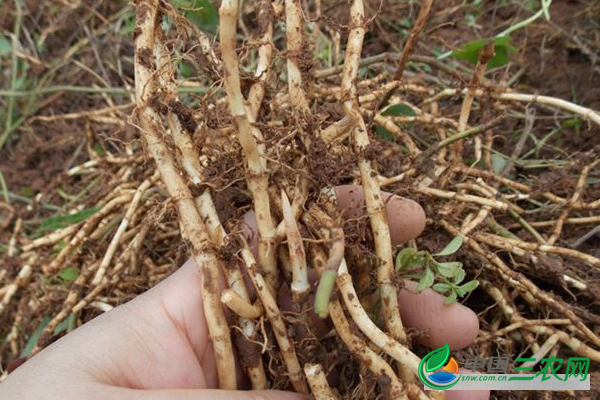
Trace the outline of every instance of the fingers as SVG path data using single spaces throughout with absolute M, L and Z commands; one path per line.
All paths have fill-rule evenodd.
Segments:
M 415 201 L 385 192 L 381 192 L 385 203 L 387 216 L 392 244 L 396 245 L 415 238 L 423 231 L 426 219 L 424 211 L 420 205 Z M 367 216 L 363 190 L 361 186 L 357 185 L 344 185 L 336 187 L 339 206 L 346 218 L 358 218 Z M 255 252 L 258 245 L 258 237 L 254 212 L 250 211 L 244 215 L 241 230 L 249 241 L 250 248 Z
M 440 347 L 446 343 L 453 349 L 460 349 L 469 345 L 477 336 L 479 329 L 479 322 L 476 314 L 468 308 L 458 303 L 444 305 L 444 297 L 430 289 L 417 293 L 417 282 L 405 281 L 405 288 L 400 292 L 399 296 L 402 320 L 406 325 L 415 328 L 424 335 L 418 338 L 419 343 L 434 348 Z
M 477 336 L 479 329 L 478 318 L 474 312 L 458 303 L 449 306 L 444 304 L 444 297 L 430 289 L 417 294 L 415 282 L 405 281 L 406 288 L 400 292 L 400 299 L 402 319 L 406 324 L 424 333 L 418 340 L 421 344 L 434 348 L 439 347 L 446 343 L 453 349 L 458 349 L 468 346 Z M 400 244 L 416 237 L 424 230 L 425 220 L 425 214 L 419 204 L 411 200 L 383 192 L 392 244 Z M 347 218 L 355 218 L 365 215 L 364 193 L 361 186 L 354 185 L 336 186 L 340 207 L 345 213 Z
M 447 400 L 488 400 L 490 397 L 490 390 L 448 390 L 444 392 Z M 480 374 L 477 372 L 473 372 L 468 370 L 464 370 L 461 368 L 460 370 L 461 374 L 471 375 L 472 374 Z
M 201 399 L 212 400 L 310 400 L 311 398 L 305 395 L 289 392 L 271 390 L 259 391 L 237 391 L 215 390 L 145 390 L 117 389 L 117 396 L 111 397 L 120 400 L 197 400 Z
M 382 192 L 383 199 L 385 203 L 387 217 L 392 244 L 396 245 L 415 238 L 422 232 L 425 226 L 425 214 L 421 206 L 416 202 L 412 200 L 388 193 Z M 344 185 L 336 187 L 338 198 L 339 206 L 347 218 L 359 218 L 367 215 L 364 197 L 364 192 L 362 187 L 358 185 Z
M 488 400 L 490 397 L 490 390 L 450 390 L 445 392 L 446 400 Z

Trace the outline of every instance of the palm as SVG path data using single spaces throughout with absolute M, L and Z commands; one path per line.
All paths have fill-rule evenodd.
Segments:
M 72 381 L 94 386 L 103 393 L 111 388 L 152 389 L 208 389 L 217 387 L 215 362 L 204 315 L 199 272 L 193 261 L 188 261 L 180 270 L 154 288 L 128 303 L 91 321 L 60 340 L 18 369 L 7 381 L 27 380 L 28 374 L 36 375 L 35 384 L 45 390 L 58 387 L 61 393 Z M 464 347 L 472 341 L 478 332 L 477 316 L 463 305 L 444 306 L 442 296 L 430 290 L 420 294 L 411 293 L 411 283 L 407 284 L 409 290 L 403 290 L 400 295 L 402 318 L 408 325 L 428 333 L 420 342 L 436 348 L 447 342 L 454 348 Z M 393 243 L 397 244 L 417 236 L 420 232 L 424 223 L 423 211 L 416 203 L 392 198 L 386 205 Z M 362 191 L 352 187 L 340 187 L 338 191 L 341 206 L 353 217 L 357 214 L 355 207 L 362 202 Z M 488 394 L 472 392 L 453 392 L 448 398 L 488 399 Z M 168 392 L 155 392 L 156 398 L 197 398 L 196 392 L 177 391 L 179 397 L 174 397 Z M 115 398 L 149 398 L 152 392 L 126 392 L 116 392 Z M 272 394 L 277 398 L 292 398 L 282 392 Z M 82 388 L 74 388 L 73 393 L 80 397 Z M 213 393 L 206 398 L 217 396 Z

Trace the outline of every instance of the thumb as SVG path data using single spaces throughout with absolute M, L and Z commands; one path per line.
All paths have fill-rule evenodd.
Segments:
M 233 391 L 213 389 L 184 389 L 162 390 L 149 390 L 119 389 L 119 394 L 118 399 L 137 400 L 311 400 L 313 397 L 297 393 L 272 390 L 248 391 Z

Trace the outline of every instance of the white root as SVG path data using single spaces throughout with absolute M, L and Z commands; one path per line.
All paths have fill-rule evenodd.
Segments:
M 248 170 L 247 182 L 253 196 L 256 218 L 259 235 L 259 262 L 265 273 L 265 278 L 272 292 L 278 285 L 279 278 L 276 262 L 276 231 L 273 221 L 268 192 L 268 174 L 265 159 L 261 157 L 261 152 L 257 140 L 262 138 L 260 131 L 251 124 L 246 113 L 243 97 L 241 91 L 238 61 L 236 53 L 235 42 L 238 13 L 238 0 L 223 0 L 219 12 L 221 20 L 220 31 L 220 44 L 225 74 L 225 85 L 230 111 L 235 123 L 238 139 L 243 149 L 246 158 Z
M 370 145 L 367 129 L 357 103 L 355 82 L 357 77 L 361 50 L 365 33 L 364 22 L 364 6 L 362 0 L 353 0 L 350 12 L 352 28 L 349 33 L 341 85 L 344 102 L 344 110 L 347 115 L 351 115 L 358 121 L 358 125 L 354 129 L 353 135 L 355 149 L 359 156 L 359 168 L 365 196 L 366 205 L 375 239 L 376 252 L 378 257 L 377 281 L 381 291 L 383 313 L 386 326 L 392 336 L 401 342 L 406 342 L 406 337 L 400 316 L 396 285 L 392 282 L 393 271 L 392 250 L 390 234 L 376 169 L 365 155 Z
M 304 249 L 303 240 L 294 217 L 289 200 L 283 188 L 281 193 L 283 217 L 285 223 L 287 239 L 293 278 L 291 288 L 292 299 L 299 312 L 304 311 L 307 304 L 310 291 L 306 261 L 306 254 Z
M 258 296 L 263 304 L 268 318 L 272 326 L 274 335 L 287 368 L 290 380 L 295 390 L 301 393 L 308 393 L 307 385 L 299 362 L 295 350 L 294 345 L 289 337 L 284 320 L 275 299 L 267 285 L 266 281 L 258 271 L 257 265 L 253 255 L 247 244 L 245 242 L 241 254 L 248 269 L 249 274 L 256 289 Z
M 136 24 L 139 34 L 135 42 L 135 58 L 136 100 L 142 133 L 146 141 L 148 150 L 155 161 L 163 181 L 179 212 L 185 236 L 192 243 L 194 258 L 201 272 L 203 289 L 202 293 L 205 306 L 205 314 L 215 354 L 219 384 L 219 388 L 234 390 L 237 386 L 233 349 L 229 329 L 220 301 L 218 281 L 222 262 L 215 253 L 206 228 L 197 211 L 191 193 L 180 175 L 172 156 L 162 139 L 160 132 L 162 131 L 160 118 L 150 106 L 149 101 L 155 92 L 153 75 L 155 67 L 152 56 L 158 17 L 158 0 L 140 0 L 137 5 L 138 9 Z
M 327 380 L 321 364 L 305 364 L 303 369 L 312 393 L 316 400 L 340 400 L 339 396 L 333 392 Z

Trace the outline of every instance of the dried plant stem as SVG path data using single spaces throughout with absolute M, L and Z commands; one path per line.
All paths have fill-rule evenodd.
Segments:
M 571 205 L 576 204 L 579 200 L 584 190 L 588 174 L 590 170 L 597 162 L 590 165 L 585 165 L 582 170 L 579 178 L 576 184 L 574 192 L 572 196 L 569 200 L 561 214 L 557 220 L 553 231 L 550 237 L 547 242 L 548 245 L 554 245 L 560 236 L 565 221 L 569 214 L 571 210 Z
M 308 389 L 295 350 L 294 345 L 289 337 L 284 320 L 275 299 L 268 288 L 265 280 L 262 275 L 258 272 L 258 267 L 252 253 L 245 241 L 244 246 L 240 252 L 246 265 L 251 279 L 256 289 L 257 294 L 264 306 L 268 319 L 272 326 L 274 335 L 277 341 L 281 354 L 286 365 L 290 380 L 295 390 L 300 393 L 308 393 Z
M 562 318 L 564 319 L 542 319 L 530 320 L 524 319 L 513 323 L 500 329 L 495 330 L 491 333 L 484 334 L 475 341 L 480 342 L 484 342 L 489 340 L 493 337 L 501 337 L 508 333 L 521 328 L 528 326 L 541 325 L 539 326 L 552 325 L 571 325 L 571 320 Z
M 353 320 L 362 332 L 366 336 L 383 351 L 405 366 L 416 376 L 418 373 L 418 367 L 420 360 L 417 356 L 404 346 L 383 332 L 369 317 L 361 303 L 352 283 L 352 278 L 349 274 L 345 259 L 340 266 L 337 281 L 337 285 L 342 295 L 344 303 Z
M 536 325 L 530 326 L 526 324 L 524 327 L 528 332 L 523 332 L 524 335 L 533 333 L 537 335 L 542 335 L 549 336 L 557 334 L 559 340 L 568 347 L 576 354 L 580 356 L 587 357 L 597 362 L 600 362 L 600 352 L 594 349 L 577 339 L 572 337 L 567 333 L 563 331 L 558 331 L 548 326 Z M 509 305 L 507 300 L 500 290 L 489 283 L 485 281 L 481 281 L 483 288 L 496 302 L 507 318 L 514 324 L 520 323 L 523 319 L 521 316 L 517 315 L 515 309 Z M 538 351 L 536 346 L 533 351 Z
M 245 110 L 244 101 L 240 87 L 240 80 L 238 62 L 235 46 L 235 40 L 238 12 L 238 0 L 223 0 L 219 12 L 221 20 L 220 30 L 220 45 L 225 73 L 225 85 L 230 111 L 236 125 L 237 135 L 246 157 L 248 172 L 247 182 L 254 198 L 254 207 L 259 235 L 259 263 L 263 269 L 268 286 L 273 293 L 278 286 L 279 279 L 276 261 L 276 230 L 272 218 L 268 190 L 268 175 L 265 158 L 261 158 L 260 150 L 257 142 L 262 136 L 259 130 L 250 123 Z
M 321 364 L 304 364 L 304 372 L 312 393 L 316 400 L 338 400 L 341 398 L 333 392 L 327 380 Z
M 258 49 L 258 60 L 255 75 L 256 81 L 250 88 L 248 94 L 248 110 L 250 121 L 256 121 L 265 93 L 266 87 L 270 77 L 271 65 L 274 45 L 272 41 L 273 37 L 273 27 L 274 11 L 270 0 L 259 0 L 256 5 L 257 11 L 257 15 L 256 20 L 259 25 L 259 30 L 263 32 L 259 40 L 262 43 Z
M 25 264 L 20 270 L 15 280 L 7 286 L 7 287 L 4 291 L 4 295 L 0 303 L 0 316 L 6 308 L 6 307 L 10 302 L 12 298 L 20 287 L 27 284 L 30 278 L 32 273 L 32 268 L 30 264 Z
M 285 223 L 287 238 L 287 242 L 290 258 L 293 278 L 291 288 L 292 299 L 297 312 L 305 312 L 307 306 L 310 290 L 306 261 L 306 256 L 301 235 L 291 208 L 291 205 L 283 188 L 281 194 L 283 219 Z
M 364 340 L 364 339 L 353 333 L 353 331 L 345 316 L 339 301 L 334 301 L 329 303 L 329 313 L 336 330 L 343 341 L 354 356 L 374 374 L 378 379 L 389 382 L 390 392 L 386 395 L 393 399 L 409 400 L 403 386 L 396 376 L 394 371 L 387 362 L 373 351 Z
M 342 227 L 335 223 L 335 221 L 315 204 L 311 204 L 307 213 L 302 216 L 308 226 L 319 227 L 318 232 L 322 238 L 330 242 L 328 258 L 323 267 L 319 270 L 320 280 L 315 295 L 314 305 L 315 313 L 322 318 L 328 317 L 328 305 L 334 288 L 339 266 L 344 258 L 345 242 L 344 232 Z M 331 191 L 333 197 L 332 206 L 337 203 L 337 198 L 335 198 L 335 192 Z
M 227 289 L 222 292 L 221 297 L 221 302 L 239 316 L 245 319 L 251 320 L 260 318 L 265 312 L 264 308 L 261 303 L 253 304 L 249 304 L 247 300 L 242 298 L 235 290 Z
M 356 97 L 356 89 L 355 84 L 359 66 L 359 61 L 365 33 L 364 22 L 364 6 L 362 0 L 353 0 L 350 11 L 350 24 L 352 28 L 349 33 L 341 85 L 344 111 L 348 115 L 352 115 L 358 122 L 358 126 L 354 127 L 353 135 L 355 150 L 359 157 L 359 168 L 365 196 L 366 205 L 375 239 L 376 252 L 378 257 L 377 281 L 381 291 L 383 313 L 386 326 L 393 338 L 403 343 L 407 338 L 401 321 L 396 287 L 392 279 L 393 275 L 392 249 L 389 228 L 387 221 L 376 168 L 365 155 L 370 145 L 367 129 L 359 109 Z
M 113 198 L 96 213 L 89 218 L 86 221 L 76 235 L 72 237 L 65 247 L 64 246 L 52 262 L 46 266 L 43 266 L 44 273 L 50 275 L 56 273 L 64 263 L 64 262 L 72 250 L 86 239 L 91 233 L 93 229 L 97 226 L 101 219 L 110 214 L 118 207 L 123 204 L 131 201 L 133 195 L 126 194 Z
M 406 64 L 414 46 L 417 42 L 420 34 L 425 26 L 434 0 L 423 0 L 418 16 L 404 45 L 402 53 L 398 61 L 396 70 L 394 76 L 394 81 L 400 81 L 403 76 Z M 377 108 L 378 110 L 384 107 L 388 103 L 389 99 L 393 96 L 395 89 L 391 89 L 384 97 Z
M 191 243 L 195 260 L 201 271 L 203 289 L 202 293 L 205 306 L 205 314 L 215 354 L 220 389 L 237 389 L 235 366 L 232 344 L 228 325 L 221 306 L 219 292 L 219 270 L 223 264 L 215 253 L 206 228 L 198 213 L 190 191 L 180 175 L 169 149 L 162 140 L 160 118 L 150 106 L 149 101 L 154 94 L 154 67 L 148 57 L 153 51 L 158 18 L 158 0 L 142 0 L 137 3 L 138 17 L 135 22 L 139 34 L 135 41 L 136 102 L 143 135 L 146 141 L 148 150 L 154 159 L 163 181 L 178 210 L 185 236 Z
M 537 103 L 552 106 L 579 115 L 584 119 L 593 121 L 595 124 L 600 125 L 600 114 L 593 110 L 585 107 L 580 106 L 568 101 L 554 97 L 548 96 L 510 92 L 505 92 L 503 93 L 491 93 L 492 98 L 505 101 L 517 101 L 535 104 Z M 442 98 L 455 95 L 459 93 L 466 94 L 467 90 L 449 89 L 445 89 L 436 95 L 424 101 L 425 104 L 436 101 Z M 485 93 L 481 90 L 476 90 L 475 96 L 480 96 Z
M 155 182 L 158 178 L 158 174 L 155 173 L 152 178 L 143 181 L 135 193 L 128 208 L 115 233 L 101 262 L 97 271 L 92 281 L 92 285 L 98 285 L 101 281 L 106 273 L 106 271 L 110 264 L 117 248 L 120 244 L 121 238 L 127 229 L 134 212 L 135 212 L 141 201 L 142 197 L 151 184 Z
M 415 187 L 414 190 L 420 193 L 431 196 L 465 202 L 477 204 L 504 211 L 509 209 L 510 205 L 499 200 L 491 199 L 468 194 L 463 194 L 455 192 L 427 187 Z
M 376 114 L 373 118 L 373 121 L 378 125 L 390 132 L 395 136 L 405 145 L 408 150 L 410 155 L 414 157 L 420 154 L 421 152 L 416 145 L 410 136 L 401 129 L 392 119 L 384 117 L 380 114 Z
M 346 116 L 321 131 L 320 135 L 325 144 L 329 144 L 335 141 L 339 141 L 344 140 L 356 123 L 355 119 L 350 115 L 346 115 Z
M 197 127 L 192 114 L 183 103 L 179 102 L 177 92 L 174 84 L 175 72 L 171 61 L 161 40 L 162 36 L 157 36 L 155 44 L 155 55 L 161 72 L 159 81 L 164 91 L 169 110 L 166 117 L 173 140 L 179 151 L 179 161 L 194 185 L 202 185 L 205 179 L 200 161 L 200 155 L 191 137 Z M 235 265 L 224 269 L 227 281 L 236 296 L 223 294 L 220 299 L 231 308 L 237 306 L 237 314 L 243 317 L 239 312 L 249 311 L 256 311 L 256 307 L 251 304 L 249 295 L 239 266 Z M 195 203 L 200 215 L 205 222 L 213 242 L 219 246 L 224 247 L 227 234 L 220 221 L 209 189 L 205 189 L 200 196 L 195 199 Z M 259 358 L 252 363 L 245 364 L 254 390 L 266 389 L 266 377 L 262 360 Z M 243 334 L 250 343 L 256 331 L 256 324 L 248 318 L 240 318 L 239 323 Z M 253 316 L 252 312 L 245 314 Z
M 302 56 L 306 51 L 306 45 L 304 35 L 304 25 L 302 22 L 302 9 L 300 4 L 300 0 L 285 0 L 286 30 L 287 49 L 288 53 L 287 58 L 288 87 L 289 89 L 290 101 L 293 107 L 304 112 L 308 112 L 309 108 L 304 87 L 300 65 L 300 60 Z
M 496 247 L 503 246 L 503 247 L 508 246 L 510 247 L 515 246 L 522 249 L 532 251 L 537 251 L 555 254 L 571 258 L 578 259 L 600 270 L 600 259 L 588 254 L 576 250 L 555 246 L 537 243 L 532 243 L 485 233 L 476 233 L 475 238 L 488 244 L 495 245 Z
M 23 246 L 22 249 L 25 253 L 36 249 L 42 247 L 51 246 L 68 237 L 74 234 L 77 230 L 78 226 L 74 224 L 64 228 L 51 232 L 45 236 L 38 238 Z
M 467 128 L 467 125 L 472 105 L 479 83 L 482 79 L 486 69 L 487 64 L 494 54 L 494 42 L 492 41 L 485 45 L 479 53 L 478 60 L 474 73 L 470 82 L 466 93 L 463 99 L 458 125 L 458 133 L 464 132 Z M 462 140 L 461 140 L 454 143 L 451 148 L 452 156 L 454 160 L 461 158 L 461 154 L 463 146 Z
M 588 338 L 595 344 L 600 346 L 600 338 L 588 328 L 572 310 L 543 291 L 539 289 L 536 285 L 524 276 L 515 272 L 511 269 L 495 254 L 486 250 L 474 239 L 467 236 L 463 236 L 465 243 L 475 252 L 487 259 L 491 264 L 489 267 L 496 269 L 506 281 L 512 286 L 516 286 L 526 292 L 528 292 L 537 299 L 547 304 L 571 320 L 576 327 Z M 460 231 L 443 219 L 439 222 L 447 231 L 454 235 L 460 234 Z M 474 236 L 480 238 L 485 237 L 483 233 L 479 233 Z M 501 238 L 502 241 L 515 242 L 510 239 L 506 238 Z M 543 245 L 533 244 L 537 247 Z

